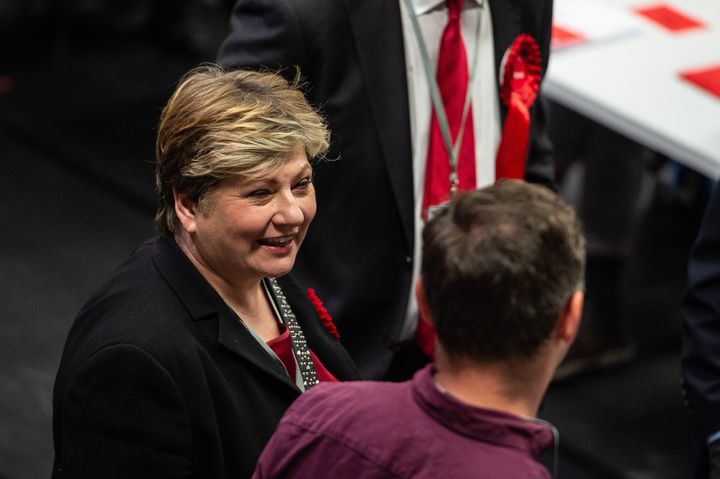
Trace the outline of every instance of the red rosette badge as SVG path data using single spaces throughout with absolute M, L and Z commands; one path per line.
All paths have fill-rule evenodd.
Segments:
M 321 322 L 328 332 L 338 340 L 340 340 L 340 335 L 330 315 L 313 288 L 307 288 L 306 293 L 316 312 Z
M 515 39 L 505 55 L 501 64 L 502 73 L 500 99 L 507 108 L 507 114 L 503 128 L 502 135 L 496 158 L 496 179 L 505 178 L 511 178 L 520 179 L 524 178 L 525 168 L 529 139 L 530 115 L 529 111 L 537 96 L 540 84 L 541 72 L 541 55 L 539 47 L 535 40 L 529 35 L 521 34 Z

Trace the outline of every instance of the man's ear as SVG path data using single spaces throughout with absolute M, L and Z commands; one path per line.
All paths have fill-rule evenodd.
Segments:
M 584 301 L 584 293 L 578 289 L 570 296 L 558 318 L 555 328 L 555 337 L 571 345 L 577 336 L 581 322 L 582 313 Z
M 173 188 L 174 205 L 176 214 L 182 226 L 183 230 L 191 234 L 195 232 L 196 230 L 197 203 L 189 199 L 185 193 L 179 192 Z
M 430 311 L 425 293 L 424 288 L 422 277 L 419 277 L 415 285 L 415 290 L 416 298 L 418 306 L 419 318 L 431 324 L 432 322 Z

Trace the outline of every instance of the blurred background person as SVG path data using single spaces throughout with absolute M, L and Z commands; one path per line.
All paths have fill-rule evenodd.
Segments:
M 686 402 L 694 422 L 698 441 L 696 478 L 720 479 L 720 393 L 718 388 L 720 384 L 720 189 L 716 186 L 706 212 L 699 234 L 691 252 L 688 267 L 688 284 L 682 305 L 683 332 L 682 373 Z
M 249 477 L 258 456 L 287 406 L 301 393 L 321 381 L 356 378 L 355 366 L 336 338 L 322 324 L 312 303 L 287 276 L 316 210 L 311 161 L 326 150 L 328 133 L 323 122 L 297 89 L 278 75 L 239 71 L 228 73 L 209 65 L 189 72 L 181 81 L 162 113 L 157 135 L 156 174 L 159 201 L 155 225 L 162 234 L 140 245 L 126 262 L 116 270 L 82 308 L 68 336 L 54 391 L 55 478 L 106 477 Z

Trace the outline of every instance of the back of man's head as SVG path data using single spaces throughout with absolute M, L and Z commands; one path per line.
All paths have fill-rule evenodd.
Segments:
M 449 358 L 461 358 L 481 363 L 532 357 L 550 336 L 556 321 L 571 296 L 581 285 L 584 273 L 585 247 L 579 221 L 574 211 L 547 188 L 518 181 L 501 181 L 492 186 L 462 194 L 435 215 L 423 230 L 422 273 L 424 290 L 439 340 Z

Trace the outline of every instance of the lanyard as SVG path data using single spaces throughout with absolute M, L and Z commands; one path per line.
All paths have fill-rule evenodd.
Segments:
M 300 376 L 295 378 L 299 382 L 301 377 L 303 387 L 299 388 L 304 391 L 319 383 L 317 372 L 311 357 L 309 347 L 307 344 L 304 334 L 283 292 L 276 279 L 272 278 L 265 278 L 263 282 L 273 301 L 271 302 L 282 320 L 289 330 L 293 352 L 296 360 L 296 368 L 299 368 Z
M 446 114 L 435 75 L 435 69 L 432 65 L 425 41 L 411 0 L 404 0 L 405 7 L 411 20 L 414 36 L 420 52 L 423 68 L 430 92 L 431 99 L 435 112 L 443 141 L 450 163 L 450 176 L 451 192 L 454 196 L 458 186 L 457 168 L 458 156 L 471 103 L 473 85 L 476 77 L 479 54 L 480 30 L 482 13 L 479 14 L 475 32 L 475 46 L 473 54 L 472 65 L 461 118 L 460 128 L 457 137 L 453 143 Z

